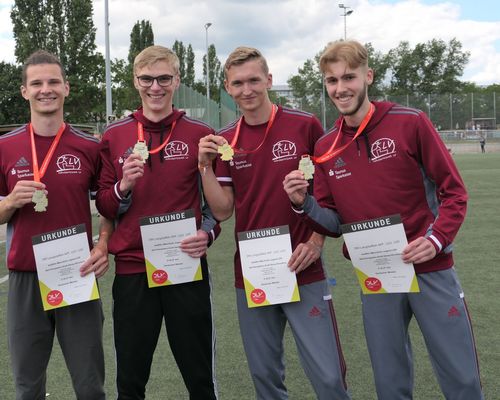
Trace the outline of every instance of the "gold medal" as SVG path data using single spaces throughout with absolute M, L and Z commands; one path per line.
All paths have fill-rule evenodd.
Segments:
M 233 159 L 234 151 L 232 147 L 227 143 L 226 143 L 221 146 L 220 147 L 219 145 L 217 150 L 220 155 L 221 153 L 221 160 L 224 161 L 230 161 Z
M 145 163 L 149 156 L 149 152 L 147 147 L 145 141 L 138 141 L 134 146 L 133 153 L 141 156 L 143 163 Z
M 35 203 L 34 210 L 37 212 L 45 212 L 48 205 L 48 199 L 44 191 L 40 189 L 36 189 L 32 197 L 32 202 Z
M 304 178 L 307 180 L 313 179 L 313 176 L 315 171 L 315 167 L 309 155 L 303 155 L 300 160 L 298 169 L 304 173 Z

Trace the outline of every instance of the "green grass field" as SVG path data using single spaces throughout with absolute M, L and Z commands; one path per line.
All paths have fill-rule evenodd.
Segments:
M 498 244 L 500 229 L 499 199 L 500 195 L 500 153 L 454 155 L 470 195 L 467 218 L 456 240 L 455 255 L 456 265 L 472 317 L 485 395 L 486 399 L 500 399 L 500 386 L 498 376 L 500 368 L 500 321 L 499 280 L 496 269 L 499 265 Z M 212 273 L 217 333 L 217 370 L 220 398 L 231 400 L 255 398 L 242 347 L 235 308 L 235 299 L 233 285 L 232 256 L 233 251 L 232 220 L 223 225 L 224 232 L 208 253 Z M 330 239 L 327 243 L 326 257 L 330 276 L 335 277 L 338 284 L 332 288 L 343 349 L 348 369 L 348 382 L 354 400 L 376 400 L 370 364 L 364 338 L 360 311 L 359 288 L 350 264 L 342 258 L 339 249 L 341 241 Z M 147 399 L 188 399 L 187 395 L 166 341 L 166 336 L 163 332 L 156 352 L 150 380 L 147 390 Z M 411 330 L 415 362 L 415 400 L 443 399 L 434 376 L 420 332 L 413 320 Z M 115 368 L 111 312 L 111 285 L 113 278 L 113 266 L 100 282 L 101 294 L 106 315 L 105 327 L 106 375 L 106 387 L 109 398 L 117 398 L 114 383 Z M 316 398 L 301 368 L 291 334 L 286 331 L 287 372 L 286 382 L 289 389 L 290 399 L 301 400 Z M 0 399 L 14 399 L 14 393 L 8 355 L 5 324 L 6 318 L 7 282 L 0 283 Z M 59 347 L 56 343 L 49 366 L 47 387 L 48 399 L 74 399 L 70 381 Z M 0 278 L 6 274 L 6 268 L 2 265 Z M 4 249 L 2 245 L 0 256 L 4 261 Z

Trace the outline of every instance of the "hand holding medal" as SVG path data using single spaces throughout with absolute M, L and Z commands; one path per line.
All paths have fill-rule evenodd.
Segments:
M 146 163 L 146 161 L 149 157 L 150 154 L 156 154 L 163 150 L 168 143 L 171 137 L 173 131 L 176 125 L 177 121 L 173 121 L 171 127 L 170 131 L 166 139 L 157 147 L 153 149 L 149 150 L 144 138 L 144 131 L 143 124 L 138 121 L 138 140 L 134 146 L 133 150 L 133 154 L 138 154 L 142 159 L 143 163 Z
M 298 169 L 303 172 L 304 176 L 304 179 L 309 180 L 313 179 L 313 175 L 315 171 L 315 167 L 309 155 L 303 155 L 300 160 Z
M 222 155 L 221 156 L 221 160 L 224 161 L 231 161 L 233 158 L 234 154 L 234 150 L 229 143 L 225 142 L 223 145 L 219 146 L 218 145 L 217 152 Z
M 262 141 L 260 143 L 255 149 L 251 150 L 244 150 L 240 148 L 236 150 L 238 140 L 240 133 L 241 127 L 243 120 L 243 116 L 239 118 L 236 128 L 235 133 L 232 139 L 230 145 L 226 140 L 223 145 L 219 146 L 217 150 L 220 155 L 221 153 L 221 161 L 231 161 L 235 153 L 242 154 L 249 154 L 257 152 L 261 148 L 265 141 L 272 126 L 279 108 L 274 104 L 272 106 L 271 112 Z
M 33 128 L 32 124 L 30 122 L 29 128 L 31 144 L 34 182 L 40 182 L 45 173 L 63 133 L 66 126 L 63 122 L 59 129 L 44 159 L 41 167 L 39 168 Z M 36 212 L 45 212 L 48 205 L 48 198 L 43 189 L 36 189 L 32 197 L 32 202 L 35 203 L 34 208 Z
M 149 152 L 146 144 L 145 141 L 138 141 L 134 146 L 133 150 L 133 154 L 138 154 L 142 159 L 143 163 L 145 163 L 149 156 Z
M 36 189 L 33 194 L 32 198 L 32 202 L 35 203 L 34 210 L 37 212 L 45 212 L 47 208 L 48 204 L 48 199 L 46 195 L 44 190 L 40 189 Z

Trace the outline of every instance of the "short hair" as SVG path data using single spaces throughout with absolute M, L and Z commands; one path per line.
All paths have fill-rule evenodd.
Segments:
M 328 63 L 343 61 L 351 68 L 354 69 L 363 66 L 368 66 L 368 53 L 365 47 L 360 43 L 354 40 L 340 40 L 338 41 L 329 43 L 321 55 L 319 62 L 319 66 L 322 73 L 325 73 Z
M 138 71 L 137 70 L 145 67 L 150 66 L 158 62 L 167 62 L 174 70 L 175 75 L 179 75 L 180 66 L 180 62 L 178 57 L 175 52 L 170 49 L 163 46 L 154 45 L 148 47 L 144 49 L 135 57 L 134 62 L 133 68 L 134 74 Z
M 224 67 L 224 74 L 227 79 L 227 73 L 232 66 L 242 65 L 246 62 L 250 61 L 255 60 L 259 61 L 262 67 L 263 72 L 267 75 L 269 73 L 269 69 L 266 60 L 259 50 L 255 48 L 243 46 L 240 46 L 231 52 L 226 61 Z
M 22 82 L 23 86 L 27 84 L 27 71 L 28 67 L 32 65 L 51 64 L 55 64 L 59 66 L 64 81 L 66 82 L 66 75 L 60 59 L 54 54 L 44 50 L 37 50 L 30 55 L 25 61 L 22 68 Z

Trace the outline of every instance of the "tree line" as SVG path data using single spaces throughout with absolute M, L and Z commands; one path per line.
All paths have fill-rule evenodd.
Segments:
M 103 55 L 98 52 L 95 43 L 96 28 L 93 23 L 93 6 L 91 0 L 16 0 L 11 11 L 16 63 L 0 62 L 0 83 L 3 89 L 0 95 L 0 124 L 18 123 L 29 119 L 29 110 L 19 91 L 22 64 L 29 54 L 38 49 L 45 49 L 58 55 L 65 66 L 72 93 L 66 101 L 65 111 L 67 120 L 74 123 L 105 122 L 105 64 Z M 500 84 L 484 87 L 460 80 L 471 55 L 462 49 L 462 45 L 456 38 L 446 42 L 437 38 L 411 47 L 407 41 L 400 42 L 398 46 L 384 53 L 375 50 L 371 43 L 366 44 L 369 54 L 370 64 L 375 72 L 375 78 L 370 90 L 371 97 L 398 95 L 424 96 L 431 94 L 491 93 L 499 92 Z M 154 44 L 153 27 L 149 21 L 142 20 L 135 23 L 130 34 L 130 45 L 127 59 L 114 59 L 111 66 L 112 78 L 113 109 L 117 116 L 136 108 L 141 102 L 133 85 L 133 59 L 143 48 Z M 288 81 L 299 107 L 315 113 L 319 116 L 322 112 L 322 77 L 317 64 L 322 50 L 312 59 L 308 59 Z M 171 47 L 180 59 L 180 82 L 206 95 L 206 53 L 203 57 L 203 78 L 197 80 L 195 74 L 195 56 L 192 45 L 175 40 Z M 215 45 L 211 44 L 208 49 L 210 97 L 218 103 L 223 81 L 223 67 L 217 56 Z M 285 99 L 271 95 L 274 101 L 286 103 Z

